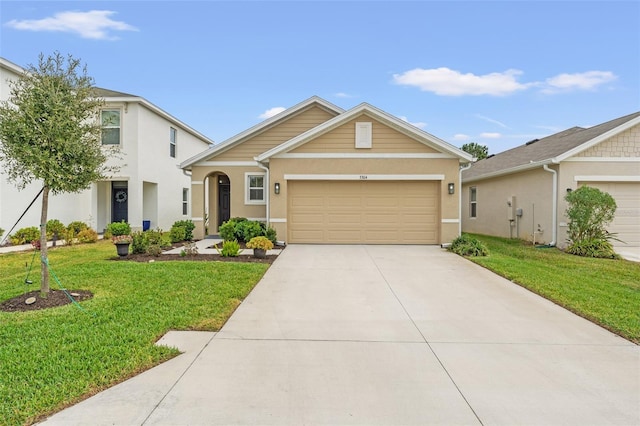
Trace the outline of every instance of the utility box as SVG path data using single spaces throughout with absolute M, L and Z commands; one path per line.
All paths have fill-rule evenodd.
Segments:
M 516 215 L 519 219 L 520 218 L 523 216 L 523 209 L 521 208 L 517 208 L 516 211 Z

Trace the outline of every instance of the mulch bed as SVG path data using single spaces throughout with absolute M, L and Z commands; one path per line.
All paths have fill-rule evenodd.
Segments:
M 154 262 L 173 261 L 208 261 L 231 262 L 258 263 L 262 263 L 271 264 L 277 259 L 278 255 L 267 255 L 265 259 L 256 258 L 251 255 L 240 255 L 236 257 L 224 257 L 218 254 L 208 254 L 188 255 L 184 256 L 163 254 L 159 256 L 154 256 L 146 254 L 129 254 L 128 256 L 122 257 L 116 256 L 111 258 L 111 260 L 118 261 Z
M 39 290 L 26 293 L 15 297 L 0 303 L 0 311 L 9 312 L 18 312 L 31 311 L 63 306 L 73 302 L 62 290 L 51 290 L 47 298 L 41 298 Z M 74 300 L 78 302 L 92 298 L 93 294 L 89 291 L 83 290 L 67 290 L 72 296 Z M 26 300 L 32 297 L 35 298 L 35 302 L 31 304 L 25 304 Z

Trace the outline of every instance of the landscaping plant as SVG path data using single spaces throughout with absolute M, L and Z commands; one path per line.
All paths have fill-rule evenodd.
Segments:
M 570 204 L 565 213 L 569 220 L 568 235 L 569 245 L 566 251 L 574 255 L 604 258 L 617 258 L 612 246 L 610 240 L 615 239 L 615 235 L 609 233 L 606 228 L 614 218 L 615 212 L 617 207 L 614 199 L 611 195 L 596 188 L 583 186 L 565 195 L 565 200 Z
M 489 251 L 485 244 L 476 238 L 471 236 L 467 234 L 463 234 L 454 240 L 449 248 L 449 250 L 459 255 L 464 256 L 487 256 L 489 253 Z
M 171 231 L 169 232 L 173 231 L 174 226 L 175 227 L 180 227 L 184 229 L 184 235 L 183 239 L 178 241 L 192 241 L 193 239 L 193 231 L 195 228 L 195 224 L 190 220 L 180 220 L 173 223 Z
M 217 243 L 214 247 L 222 257 L 237 257 L 242 251 L 240 248 L 240 244 L 235 240 L 226 240 L 222 242 L 222 248 L 218 248 Z

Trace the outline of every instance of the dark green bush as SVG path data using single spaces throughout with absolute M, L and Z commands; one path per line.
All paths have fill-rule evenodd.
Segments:
M 255 237 L 264 235 L 264 229 L 263 225 L 259 222 L 255 221 L 243 221 L 245 222 L 240 222 L 236 228 L 236 236 L 239 236 L 239 240 L 246 242 L 250 241 L 251 239 Z
M 182 221 L 177 221 L 172 225 L 172 229 L 175 227 L 180 227 L 184 228 L 185 232 L 185 236 L 184 237 L 181 241 L 192 241 L 193 239 L 193 231 L 195 228 L 195 224 L 190 220 L 180 220 Z
M 39 240 L 40 236 L 40 231 L 38 227 L 34 226 L 32 227 L 26 227 L 20 229 L 10 236 L 10 240 L 11 244 L 16 245 L 25 244 L 35 240 Z
M 235 222 L 234 222 L 230 220 L 228 221 L 223 223 L 219 228 L 219 233 L 221 238 L 226 241 L 230 241 L 236 239 L 235 232 Z
M 169 237 L 164 236 L 163 231 L 159 228 L 155 230 L 150 230 L 144 231 L 149 244 L 149 246 L 156 245 L 161 248 L 170 247 L 171 243 Z
M 577 241 L 572 243 L 568 246 L 566 251 L 571 254 L 585 257 L 602 258 L 618 259 L 622 258 L 614 251 L 612 244 L 608 241 L 598 238 L 593 238 Z
M 277 235 L 276 230 L 272 227 L 267 227 L 264 231 L 264 236 L 268 239 L 274 244 L 276 243 L 277 239 Z
M 134 254 L 143 254 L 147 253 L 147 250 L 149 246 L 149 241 L 145 232 L 136 231 L 138 232 L 133 232 L 132 235 L 131 252 Z
M 486 256 L 490 253 L 486 245 L 477 239 L 466 234 L 463 234 L 454 240 L 448 250 L 462 256 Z

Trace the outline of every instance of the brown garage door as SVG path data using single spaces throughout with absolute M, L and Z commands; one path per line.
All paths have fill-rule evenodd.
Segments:
M 294 243 L 372 244 L 438 244 L 439 217 L 438 195 L 439 182 L 431 181 L 288 181 L 288 222 L 289 242 Z
M 616 246 L 640 246 L 640 183 L 636 182 L 582 182 L 579 184 L 595 187 L 610 194 L 616 201 L 617 208 L 614 219 L 608 228 L 609 232 L 616 233 L 618 238 L 626 244 L 614 241 L 611 242 Z

